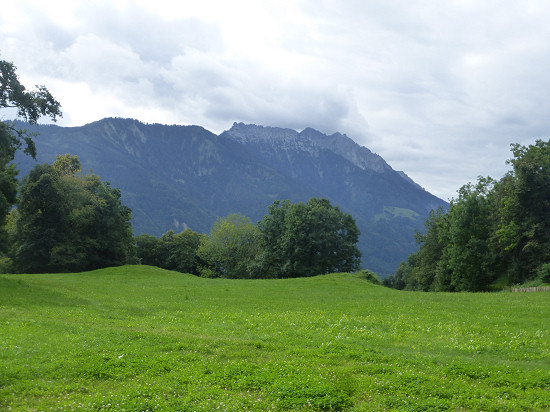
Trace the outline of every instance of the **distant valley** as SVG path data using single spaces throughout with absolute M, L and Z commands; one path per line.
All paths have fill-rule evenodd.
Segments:
M 173 126 L 143 123 L 130 119 L 108 118 L 80 127 L 38 126 L 24 126 L 40 134 L 35 140 L 38 152 L 38 162 L 52 162 L 57 154 L 69 153 L 79 156 L 85 171 L 91 171 L 121 190 L 123 202 L 133 210 L 135 234 L 148 233 L 159 236 L 169 230 L 180 231 L 187 228 L 206 233 L 217 218 L 240 212 L 256 222 L 267 213 L 267 207 L 277 199 L 289 199 L 294 202 L 316 197 L 326 198 L 354 217 L 361 232 L 359 247 L 363 255 L 362 266 L 383 275 L 394 272 L 399 263 L 417 248 L 414 238 L 415 231 L 423 228 L 423 222 L 430 210 L 447 205 L 444 201 L 428 193 L 402 172 L 395 171 L 379 156 L 342 134 L 326 135 L 308 127 L 300 132 L 289 129 L 235 123 L 231 129 L 217 135 L 199 126 Z M 22 178 L 36 162 L 19 153 L 16 158 Z

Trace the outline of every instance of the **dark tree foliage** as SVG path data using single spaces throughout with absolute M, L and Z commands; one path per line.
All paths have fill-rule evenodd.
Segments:
M 416 233 L 416 242 L 423 245 L 417 253 L 412 255 L 407 259 L 406 266 L 402 267 L 401 277 L 407 272 L 408 283 L 410 288 L 422 290 L 431 290 L 435 279 L 438 273 L 438 261 L 442 256 L 445 244 L 444 240 L 447 234 L 447 216 L 441 207 L 435 211 L 431 211 L 425 223 L 427 229 L 425 234 Z
M 402 290 L 407 286 L 407 281 L 409 278 L 410 271 L 412 267 L 408 260 L 400 264 L 396 271 L 394 275 L 390 275 L 383 279 L 382 284 L 387 287 Z M 410 255 L 409 260 L 410 258 L 415 255 Z
M 197 256 L 197 250 L 202 235 L 189 229 L 187 229 L 177 234 L 170 230 L 159 238 L 148 234 L 142 234 L 135 237 L 135 241 L 137 256 L 141 264 L 155 266 L 184 273 L 199 274 L 198 266 L 200 262 Z
M 166 268 L 170 270 L 197 275 L 199 274 L 199 266 L 201 262 L 197 255 L 197 251 L 202 237 L 200 234 L 189 229 L 187 229 L 170 237 L 170 242 L 172 246 L 169 253 Z M 161 242 L 163 242 L 163 237 L 161 237 Z
M 17 171 L 14 165 L 8 165 L 8 157 L 5 157 L 0 154 L 1 158 L 0 159 L 0 252 L 5 252 L 9 246 L 6 232 L 4 226 L 6 222 L 6 218 L 12 205 L 16 202 L 17 196 Z M 0 123 L 0 140 L 3 140 L 3 137 L 5 125 L 4 123 Z M 4 145 L 0 141 L 0 146 Z
M 506 251 L 510 263 L 508 273 L 510 279 L 514 282 L 521 282 L 534 276 L 542 264 L 550 262 L 550 141 L 537 140 L 536 144 L 527 147 L 516 144 L 511 147 L 515 157 L 507 162 L 514 167 L 509 177 L 509 181 L 505 188 L 507 192 L 502 202 L 501 218 L 498 232 L 499 238 Z
M 15 259 L 17 268 L 22 272 L 57 272 L 55 265 L 50 261 L 58 248 L 65 243 L 66 237 L 72 238 L 70 225 L 68 220 L 69 208 L 63 201 L 64 191 L 53 166 L 46 164 L 42 164 L 34 167 L 23 182 L 20 199 L 18 203 L 19 218 L 17 222 L 16 243 L 16 254 Z
M 134 237 L 136 249 L 136 253 L 139 263 L 146 265 L 160 267 L 164 267 L 165 261 L 158 253 L 158 246 L 157 248 L 158 241 L 157 237 L 149 234 L 141 234 Z
M 478 291 L 487 290 L 498 274 L 492 270 L 496 268 L 492 253 L 490 249 L 491 223 L 491 200 L 489 196 L 493 183 L 491 179 L 480 179 L 476 186 L 468 184 L 460 188 L 458 199 L 450 203 L 448 216 L 446 216 L 447 230 L 443 239 L 444 245 L 442 256 L 437 264 L 438 268 L 433 289 L 449 291 Z
M 488 178 L 479 178 L 477 185 L 467 184 L 460 189 L 458 198 L 451 202 L 447 212 L 432 212 L 426 222 L 426 233 L 417 237 L 421 247 L 401 265 L 394 275 L 385 280 L 385 285 L 401 289 L 434 291 L 485 291 L 531 280 L 538 276 L 543 280 L 550 257 L 550 143 L 539 140 L 532 146 L 511 145 L 514 158 L 508 161 L 514 168 L 498 182 Z
M 159 238 L 146 234 L 134 237 L 138 257 L 141 263 L 178 271 L 191 273 L 206 277 L 243 278 L 278 278 L 310 276 L 339 271 L 346 272 L 356 271 L 360 264 L 360 253 L 356 246 L 358 240 L 359 232 L 352 217 L 340 211 L 338 207 L 331 206 L 329 200 L 312 198 L 306 203 L 293 204 L 288 201 L 275 201 L 269 208 L 269 212 L 256 226 L 247 217 L 237 214 L 218 219 L 208 235 L 200 235 L 188 229 L 176 235 L 171 230 Z
M 62 116 L 59 104 L 44 86 L 37 86 L 37 90 L 28 92 L 20 82 L 16 73 L 16 67 L 11 63 L 0 59 L 0 108 L 16 108 L 18 117 L 32 124 L 36 124 L 41 116 L 47 116 L 54 120 Z M 6 241 L 7 236 L 3 228 L 6 217 L 12 205 L 16 202 L 17 188 L 17 171 L 12 163 L 16 151 L 25 145 L 24 152 L 34 158 L 36 154 L 36 149 L 33 140 L 33 135 L 22 129 L 17 128 L 11 123 L 0 121 L 0 251 L 5 251 L 7 246 Z
M 131 210 L 122 204 L 120 191 L 101 181 L 97 175 L 89 174 L 80 175 L 80 163 L 76 156 L 65 155 L 59 157 L 53 165 L 41 164 L 35 166 L 23 181 L 19 200 L 15 239 L 16 243 L 14 260 L 16 269 L 20 272 L 33 273 L 79 271 L 135 262 L 135 256 L 131 223 Z
M 349 215 L 342 212 L 338 207 L 332 206 L 327 199 L 312 198 L 308 202 L 292 204 L 288 201 L 275 201 L 269 208 L 269 213 L 258 223 L 261 233 L 261 250 L 259 266 L 264 274 L 271 277 L 289 277 L 310 276 L 339 271 L 354 271 L 359 268 L 361 255 L 356 246 L 359 236 L 359 232 L 353 218 Z

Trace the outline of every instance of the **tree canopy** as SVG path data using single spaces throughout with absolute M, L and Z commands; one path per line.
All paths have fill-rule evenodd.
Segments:
M 28 91 L 20 82 L 16 72 L 16 67 L 9 62 L 0 59 L 0 109 L 13 108 L 17 110 L 18 117 L 32 124 L 36 124 L 41 116 L 49 116 L 53 121 L 62 116 L 60 103 L 49 93 L 45 86 L 39 86 L 33 91 Z M 17 170 L 12 163 L 16 151 L 24 145 L 24 152 L 34 158 L 37 154 L 32 135 L 23 129 L 17 128 L 10 122 L 0 121 L 0 227 L 4 226 L 6 217 L 12 205 L 16 202 L 17 190 Z M 6 232 L 0 233 L 0 248 L 5 247 Z
M 550 141 L 537 140 L 535 144 L 530 146 L 512 145 L 513 158 L 507 162 L 513 167 L 500 181 L 479 177 L 477 184 L 468 183 L 459 190 L 458 198 L 451 201 L 448 211 L 432 212 L 426 222 L 426 233 L 417 237 L 421 248 L 410 256 L 385 283 L 390 286 L 415 290 L 458 291 L 483 291 L 528 281 L 544 274 L 550 259 Z
M 338 271 L 353 271 L 359 268 L 361 255 L 356 245 L 358 241 L 359 231 L 353 218 L 349 214 L 343 213 L 337 206 L 332 206 L 327 199 L 312 198 L 305 203 L 291 203 L 287 201 L 275 201 L 269 208 L 269 213 L 257 224 L 261 232 L 260 243 L 262 251 L 260 266 L 263 272 L 270 276 L 281 277 L 310 276 Z
M 138 258 L 141 264 L 156 266 L 166 269 L 171 270 L 199 275 L 199 259 L 197 256 L 197 251 L 202 235 L 189 229 L 186 229 L 181 232 L 176 234 L 171 230 L 165 233 L 159 238 L 149 234 L 141 234 L 135 237 L 136 250 Z
M 205 277 L 246 278 L 280 278 L 310 276 L 339 271 L 354 271 L 360 268 L 360 253 L 356 246 L 358 240 L 359 232 L 352 217 L 342 212 L 325 199 L 312 198 L 307 203 L 292 203 L 288 200 L 276 201 L 268 208 L 268 212 L 258 224 L 254 225 L 249 218 L 239 214 L 232 214 L 216 221 L 208 235 L 199 235 L 189 229 L 176 236 L 170 231 L 158 238 L 144 234 L 135 237 L 140 262 L 183 272 L 197 273 Z M 188 262 L 176 267 L 168 262 Z M 179 237 L 184 235 L 187 240 L 175 241 Z
M 209 277 L 244 278 L 255 277 L 253 271 L 253 267 L 252 263 L 258 254 L 259 250 L 258 240 L 260 235 L 259 230 L 247 217 L 239 214 L 232 214 L 224 218 L 219 218 L 213 226 L 209 235 L 201 238 L 197 252 L 197 256 L 204 262 L 201 268 L 201 275 Z
M 52 164 L 37 164 L 22 182 L 20 197 L 17 205 L 18 215 L 16 226 L 14 260 L 16 269 L 21 272 L 59 272 L 89 270 L 107 266 L 121 265 L 134 261 L 134 251 L 130 209 L 121 203 L 119 190 L 102 181 L 97 175 L 80 173 L 80 162 L 76 156 L 62 155 Z

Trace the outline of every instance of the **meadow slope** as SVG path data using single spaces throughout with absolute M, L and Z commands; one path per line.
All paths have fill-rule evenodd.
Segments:
M 0 410 L 171 410 L 194 411 L 342 410 L 349 411 L 394 410 L 550 410 L 550 293 L 496 293 L 490 294 L 402 292 L 373 285 L 356 275 L 338 274 L 290 280 L 238 280 L 206 279 L 144 266 L 128 266 L 76 274 L 0 275 Z

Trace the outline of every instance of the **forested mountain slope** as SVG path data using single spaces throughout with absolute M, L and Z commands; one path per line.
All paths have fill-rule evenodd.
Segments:
M 255 221 L 260 220 L 275 199 L 305 201 L 312 197 L 324 197 L 354 217 L 361 232 L 360 246 L 363 256 L 363 266 L 382 274 L 393 272 L 400 262 L 416 249 L 414 231 L 421 228 L 429 210 L 447 204 L 421 188 L 401 172 L 396 172 L 379 156 L 344 135 L 336 134 L 328 136 L 309 128 L 299 133 L 295 130 L 238 124 L 218 136 L 199 126 L 172 126 L 156 124 L 144 124 L 136 120 L 108 118 L 80 127 L 39 126 L 36 131 L 41 134 L 35 139 L 38 150 L 37 162 L 52 162 L 57 154 L 69 153 L 79 156 L 84 170 L 91 170 L 122 191 L 123 202 L 133 209 L 135 233 L 161 234 L 171 229 L 178 231 L 187 227 L 200 232 L 207 232 L 217 217 L 239 212 Z M 35 163 L 30 158 L 19 155 L 16 159 L 23 177 Z

